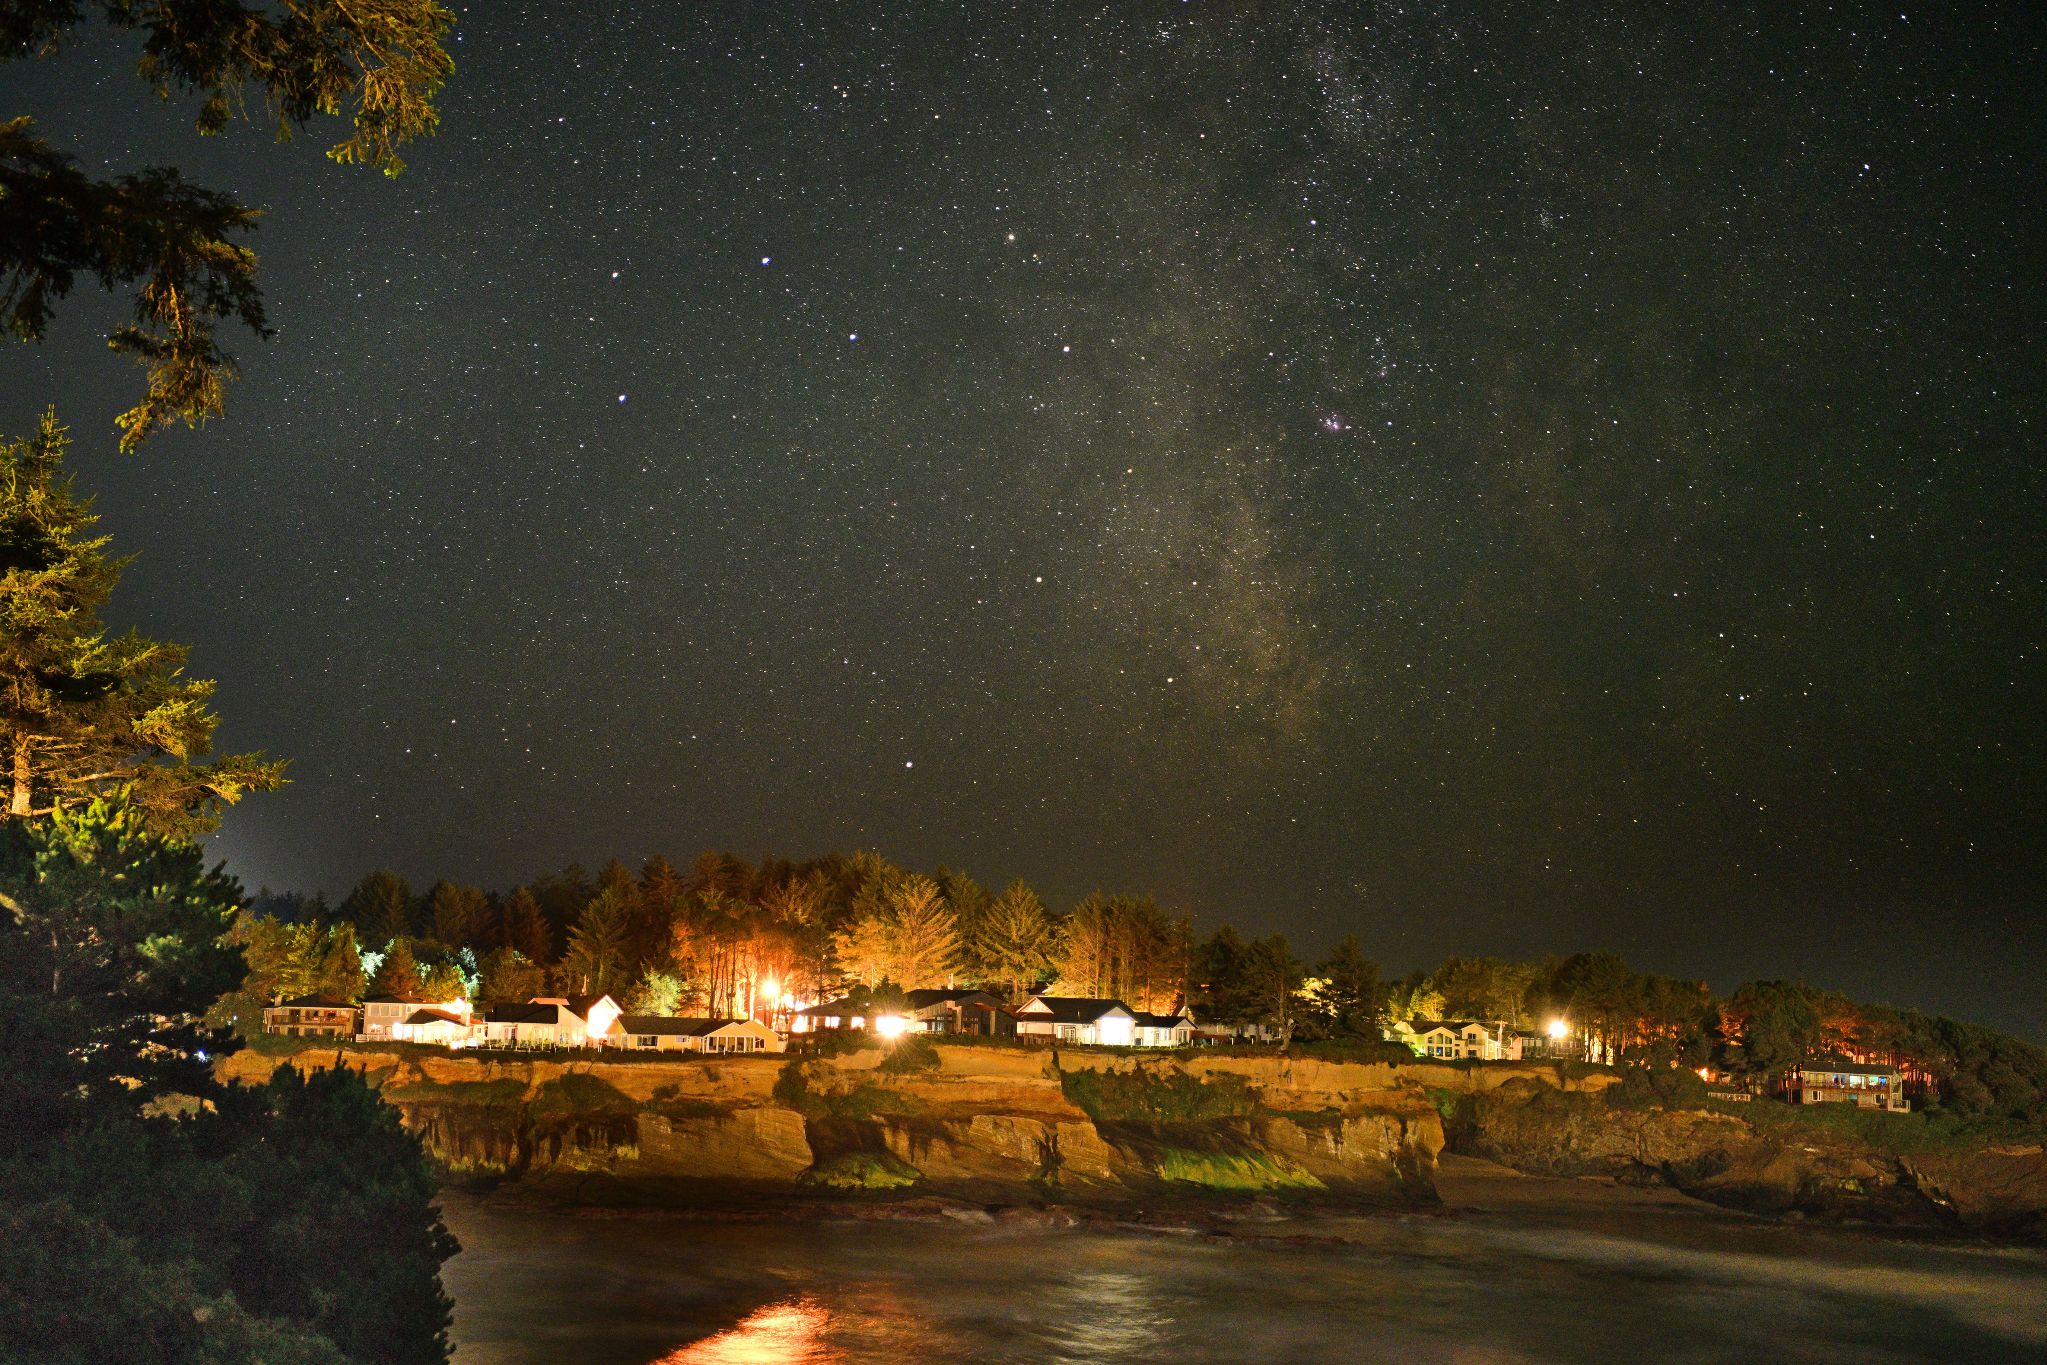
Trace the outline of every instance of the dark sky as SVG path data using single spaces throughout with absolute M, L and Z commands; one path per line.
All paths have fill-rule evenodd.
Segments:
M 257 128 L 204 144 L 133 79 L 126 43 L 90 36 L 55 63 L 4 69 L 6 99 L 99 171 L 168 161 L 271 210 L 256 238 L 279 337 L 236 342 L 247 369 L 226 421 L 116 457 L 112 424 L 140 377 L 97 347 L 115 306 L 87 297 L 42 346 L 7 358 L 0 421 L 17 432 L 51 399 L 82 438 L 78 466 L 134 566 L 115 615 L 195 646 L 194 671 L 220 678 L 226 742 L 292 757 L 295 786 L 237 809 L 214 846 L 249 884 L 338 891 L 375 865 L 502 886 L 568 861 L 874 847 L 903 862 L 1032 881 L 1057 906 L 1092 888 L 1135 889 L 1316 951 L 1349 930 L 1396 970 L 1458 954 L 1620 949 L 1642 968 L 1735 982 L 1782 975 L 2042 1032 L 2043 409 L 2042 46 L 2028 10 L 1773 6 L 1709 21 L 1697 6 L 1185 4 L 503 4 L 464 11 L 442 132 L 395 182 L 325 164 L 322 129 L 279 149 Z

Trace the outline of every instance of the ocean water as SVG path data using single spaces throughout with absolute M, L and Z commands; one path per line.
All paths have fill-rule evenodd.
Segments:
M 1500 1198 L 1481 1180 L 1450 1215 L 1245 1223 L 1244 1231 L 1276 1238 L 1295 1232 L 1343 1236 L 1345 1244 L 1228 1243 L 1130 1232 L 842 1221 L 767 1224 L 560 1214 L 454 1197 L 444 1211 L 465 1249 L 444 1272 L 456 1307 L 457 1365 L 731 1365 L 736 1362 L 1173 1362 L 1539 1362 L 2047 1361 L 2047 1253 L 1747 1220 L 1665 1196 L 1587 1190 L 1570 1182 L 1519 1182 Z

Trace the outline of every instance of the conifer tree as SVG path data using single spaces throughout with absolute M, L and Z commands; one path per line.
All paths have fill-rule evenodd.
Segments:
M 453 948 L 476 947 L 488 927 L 489 905 L 485 894 L 478 888 L 441 881 L 434 885 L 427 897 L 427 925 L 436 940 Z
M 628 984 L 631 899 L 616 891 L 603 891 L 589 902 L 571 934 L 568 949 L 561 970 L 579 992 L 622 994 Z
M 987 979 L 1005 988 L 1013 1001 L 1048 975 L 1053 968 L 1057 937 L 1044 905 L 1027 884 L 1018 880 L 1005 889 L 989 908 L 975 945 L 980 967 Z
M 82 275 L 107 289 L 134 289 L 133 321 L 113 331 L 108 345 L 144 365 L 148 384 L 141 402 L 119 417 L 124 451 L 176 419 L 194 423 L 220 413 L 235 363 L 215 338 L 218 323 L 243 323 L 259 336 L 270 335 L 255 279 L 256 257 L 243 241 L 259 214 L 231 196 L 193 185 L 172 168 L 154 167 L 111 180 L 93 180 L 22 117 L 0 123 L 0 327 L 24 342 L 42 338 L 55 308 Z M 63 37 L 93 10 L 115 29 L 140 33 L 144 46 L 137 72 L 165 100 L 175 91 L 201 94 L 197 131 L 219 134 L 253 91 L 283 141 L 318 116 L 352 112 L 352 134 L 328 150 L 333 160 L 399 173 L 401 145 L 438 127 L 433 102 L 453 65 L 444 43 L 454 17 L 434 0 L 299 0 L 288 6 L 252 6 L 215 0 L 160 0 L 82 5 L 72 0 L 12 0 L 0 5 L 0 61 L 59 55 Z
M 218 720 L 209 707 L 214 682 L 184 677 L 185 649 L 134 633 L 110 636 L 99 617 L 127 562 L 106 553 L 108 538 L 91 534 L 98 518 L 62 469 L 69 440 L 53 413 L 47 413 L 34 436 L 0 443 L 0 756 L 7 793 L 0 819 L 23 820 L 81 806 L 118 787 L 130 788 L 133 801 L 158 833 L 181 836 L 217 827 L 220 811 L 249 791 L 271 790 L 283 784 L 283 764 L 249 753 L 206 762 Z
M 369 984 L 368 993 L 369 997 L 404 1001 L 418 1001 L 424 999 L 424 985 L 414 953 L 406 940 L 400 938 L 393 941 Z
M 369 873 L 350 891 L 337 912 L 340 917 L 356 925 L 363 940 L 372 946 L 387 945 L 394 939 L 411 936 L 411 894 L 405 880 L 387 869 Z
M 552 932 L 540 905 L 530 890 L 523 886 L 516 889 L 506 903 L 503 914 L 503 937 L 505 946 L 514 949 L 530 963 L 544 965 L 553 961 L 555 955 Z

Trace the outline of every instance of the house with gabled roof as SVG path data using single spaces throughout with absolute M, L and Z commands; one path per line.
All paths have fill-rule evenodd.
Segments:
M 348 1002 L 324 994 L 309 994 L 282 1001 L 263 1010 L 263 1027 L 266 1032 L 283 1036 L 352 1038 L 356 1031 L 357 1008 Z
M 466 1013 L 431 1007 L 422 1007 L 415 1010 L 401 1022 L 393 1026 L 393 1036 L 396 1040 L 456 1047 L 469 1046 L 474 1040 L 473 1019 Z
M 997 1032 L 996 1019 L 1003 1007 L 1001 1001 L 989 992 L 969 988 L 912 990 L 906 993 L 910 1014 L 910 1031 L 929 1033 L 989 1036 Z
M 723 1019 L 630 1015 L 621 1015 L 617 1022 L 616 1046 L 631 1052 L 662 1051 L 682 1051 L 721 1055 L 784 1051 L 784 1044 L 777 1032 L 752 1019 Z
M 536 997 L 526 1004 L 501 1006 L 488 1012 L 481 1022 L 481 1043 L 488 1046 L 524 1048 L 582 1047 L 603 1045 L 616 1038 L 616 1024 L 622 1012 L 609 994 L 564 997 Z
M 1022 1038 L 1047 1037 L 1059 1042 L 1127 1046 L 1135 1042 L 1136 1013 L 1115 999 L 1032 995 L 1013 1010 L 1017 1035 Z
M 1189 1045 L 1193 1039 L 1195 1026 L 1191 1012 L 1184 1009 L 1165 1014 L 1134 1012 L 1133 1038 L 1135 1045 L 1142 1047 L 1176 1047 Z
M 1903 1074 L 1896 1068 L 1843 1063 L 1809 1063 L 1798 1068 L 1788 1087 L 1788 1098 L 1799 1104 L 1840 1103 L 1892 1112 L 1908 1112 L 1911 1104 L 1905 1095 Z

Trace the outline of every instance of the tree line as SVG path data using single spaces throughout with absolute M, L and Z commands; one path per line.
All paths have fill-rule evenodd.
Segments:
M 1639 972 L 1618 955 L 1601 951 L 1520 962 L 1485 956 L 1452 957 L 1433 970 L 1389 980 L 1352 935 L 1312 962 L 1299 957 L 1282 934 L 1249 939 L 1227 923 L 1205 935 L 1150 894 L 1091 894 L 1056 912 L 1022 880 L 995 891 L 946 866 L 922 874 L 869 852 L 755 862 L 711 850 L 683 869 L 659 856 L 634 871 L 615 859 L 593 877 L 575 865 L 499 893 L 442 880 L 417 893 L 390 870 L 366 874 L 337 905 L 296 895 L 259 896 L 234 929 L 252 967 L 245 988 L 222 1004 L 222 1020 L 250 1020 L 268 998 L 319 991 L 353 999 L 364 991 L 493 1007 L 546 993 L 611 993 L 630 1012 L 771 1016 L 784 996 L 819 1002 L 845 990 L 979 986 L 1015 1004 L 1030 990 L 1118 1000 L 1147 1013 L 1191 1007 L 1204 1025 L 1248 1028 L 1282 1043 L 1378 1044 L 1388 1021 L 1476 1020 L 1498 1029 L 1543 1035 L 1552 1020 L 1566 1020 L 1575 1055 L 1598 1062 L 1716 1070 L 1767 1084 L 1806 1060 L 1881 1063 L 1901 1068 L 1925 1097 L 1971 1113 L 2047 1113 L 2047 1051 L 2003 1034 L 1924 1013 L 1856 1002 L 1800 983 L 1751 982 L 1720 998 L 1702 981 Z

